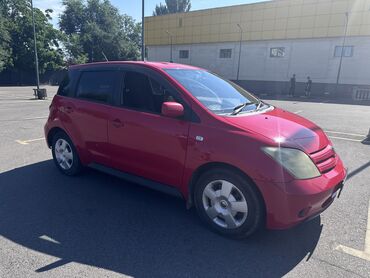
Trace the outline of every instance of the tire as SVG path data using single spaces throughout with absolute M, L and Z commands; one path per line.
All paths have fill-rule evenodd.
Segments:
M 200 217 L 212 230 L 224 236 L 238 239 L 245 238 L 251 235 L 264 225 L 265 215 L 265 209 L 263 199 L 253 183 L 249 181 L 246 177 L 232 170 L 221 168 L 217 168 L 204 173 L 198 180 L 195 186 L 194 197 L 195 206 Z
M 73 143 L 66 133 L 59 131 L 53 136 L 52 141 L 52 154 L 54 162 L 58 169 L 64 174 L 69 176 L 73 176 L 78 174 L 82 171 L 82 166 L 76 149 Z

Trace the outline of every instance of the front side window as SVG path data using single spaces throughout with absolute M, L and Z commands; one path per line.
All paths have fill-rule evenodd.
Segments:
M 341 47 L 343 46 L 336 46 L 335 48 L 334 57 L 352 57 L 353 55 L 353 46 L 347 46 Z
M 129 71 L 125 73 L 124 84 L 124 91 L 121 98 L 121 106 L 137 110 L 160 114 L 163 102 L 168 101 L 175 101 L 175 99 L 164 86 L 160 84 L 152 78 L 142 73 L 136 72 L 131 72 Z
M 231 82 L 221 78 L 205 70 L 181 69 L 164 69 L 167 73 L 179 82 L 196 98 L 206 107 L 213 112 L 217 114 L 231 114 L 237 106 L 244 104 L 248 104 L 243 111 L 244 112 L 255 110 L 258 105 L 259 101 L 258 99 L 237 85 Z
M 108 71 L 94 71 L 90 72 L 83 72 L 80 79 L 77 91 L 77 97 L 79 98 L 86 99 L 94 101 L 108 103 L 111 99 L 113 95 L 115 87 L 116 80 L 116 76 L 114 72 Z
M 188 59 L 189 57 L 189 50 L 180 50 L 179 53 L 179 58 L 182 59 Z
M 232 54 L 232 49 L 222 49 L 221 48 L 219 57 L 222 58 L 231 58 Z

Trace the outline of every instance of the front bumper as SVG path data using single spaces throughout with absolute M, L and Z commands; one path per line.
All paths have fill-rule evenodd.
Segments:
M 268 190 L 263 194 L 265 199 L 267 216 L 267 228 L 272 229 L 284 229 L 292 227 L 302 222 L 307 221 L 317 216 L 329 207 L 333 202 L 336 196 L 340 195 L 343 186 L 346 179 L 347 172 L 342 163 L 338 158 L 338 162 L 335 168 L 319 177 L 307 180 L 294 180 L 283 184 L 273 184 L 266 182 L 258 182 L 258 185 Z

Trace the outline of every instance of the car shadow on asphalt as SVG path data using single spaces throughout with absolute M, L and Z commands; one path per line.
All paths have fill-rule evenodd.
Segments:
M 49 265 L 40 265 L 34 272 L 47 272 L 70 262 L 81 263 L 136 277 L 280 277 L 287 273 L 303 260 L 308 258 L 314 251 L 319 240 L 322 229 L 319 217 L 287 231 L 265 231 L 241 241 L 227 239 L 211 232 L 201 224 L 194 209 L 187 211 L 183 201 L 88 169 L 78 177 L 68 177 L 61 174 L 55 167 L 53 161 L 49 160 L 8 171 L 0 174 L 0 235 L 22 246 L 59 258 Z
M 370 161 L 357 168 L 353 170 L 348 173 L 347 178 L 348 180 L 357 175 L 366 170 L 370 167 Z

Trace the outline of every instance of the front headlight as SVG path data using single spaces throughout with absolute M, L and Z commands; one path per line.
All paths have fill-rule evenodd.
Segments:
M 261 149 L 268 155 L 281 165 L 292 174 L 292 175 L 298 179 L 308 179 L 320 176 L 321 175 L 318 169 L 311 159 L 307 156 L 304 152 L 297 149 L 287 148 L 265 147 Z

